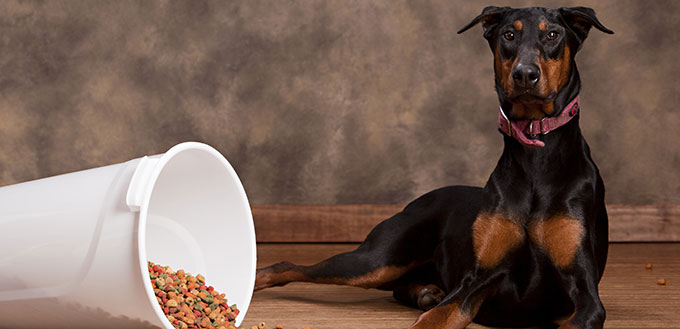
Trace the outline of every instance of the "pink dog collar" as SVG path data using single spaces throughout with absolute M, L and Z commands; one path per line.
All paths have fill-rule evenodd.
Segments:
M 524 120 L 512 121 L 508 119 L 501 107 L 499 115 L 499 127 L 502 132 L 509 136 L 513 137 L 523 145 L 530 148 L 538 148 L 546 146 L 543 141 L 527 138 L 527 135 L 534 137 L 540 134 L 544 135 L 566 124 L 575 116 L 579 109 L 579 96 L 577 95 L 565 108 L 560 115 L 553 117 L 546 117 L 540 120 Z

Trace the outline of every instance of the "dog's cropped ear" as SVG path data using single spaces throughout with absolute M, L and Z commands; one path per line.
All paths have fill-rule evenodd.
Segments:
M 585 7 L 564 7 L 559 9 L 560 14 L 570 29 L 576 34 L 581 44 L 586 38 L 591 27 L 594 27 L 601 31 L 612 35 L 614 32 L 610 30 L 600 23 L 596 16 L 595 12 L 593 9 Z
M 482 22 L 482 26 L 484 31 L 484 35 L 487 39 L 490 36 L 486 33 L 489 31 L 503 19 L 503 17 L 512 9 L 509 7 L 501 7 L 489 6 L 484 8 L 481 14 L 475 18 L 468 24 L 459 30 L 457 33 L 460 34 L 466 31 L 477 24 Z

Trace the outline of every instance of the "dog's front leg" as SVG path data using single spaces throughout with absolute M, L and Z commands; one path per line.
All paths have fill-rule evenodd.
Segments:
M 575 311 L 569 319 L 558 328 L 561 329 L 598 329 L 603 328 L 606 315 L 604 307 L 599 297 L 596 276 L 592 271 L 596 268 L 592 261 L 592 257 L 582 257 L 587 253 L 581 252 L 577 260 L 570 267 L 558 269 L 563 283 L 563 287 L 574 304 Z
M 473 321 L 485 299 L 496 292 L 496 288 L 505 275 L 504 271 L 497 269 L 486 269 L 476 266 L 462 281 L 459 287 L 447 295 L 437 306 L 422 314 L 409 329 L 462 329 L 469 325 Z
M 603 327 L 605 319 L 605 310 L 598 294 L 598 279 L 600 275 L 591 243 L 586 234 L 586 230 L 583 221 L 574 217 L 558 216 L 553 218 L 535 223 L 529 229 L 529 233 L 533 242 L 539 246 L 550 258 L 560 277 L 562 287 L 573 303 L 575 311 L 569 319 L 558 328 L 562 329 L 599 329 Z

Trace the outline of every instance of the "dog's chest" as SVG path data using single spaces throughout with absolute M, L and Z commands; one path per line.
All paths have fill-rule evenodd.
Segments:
M 531 221 L 524 223 L 496 213 L 481 213 L 476 219 L 472 227 L 473 246 L 477 263 L 481 268 L 492 269 L 512 257 L 513 252 L 526 243 L 532 244 L 549 257 L 554 265 L 561 268 L 571 265 L 582 243 L 585 234 L 585 230 L 581 220 L 566 215 L 554 216 L 544 219 Z

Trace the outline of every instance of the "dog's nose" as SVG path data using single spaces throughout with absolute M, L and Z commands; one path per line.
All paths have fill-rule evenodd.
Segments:
M 512 77 L 516 85 L 520 87 L 527 88 L 531 88 L 535 86 L 538 82 L 540 77 L 540 71 L 539 67 L 533 64 L 517 64 L 512 72 Z

